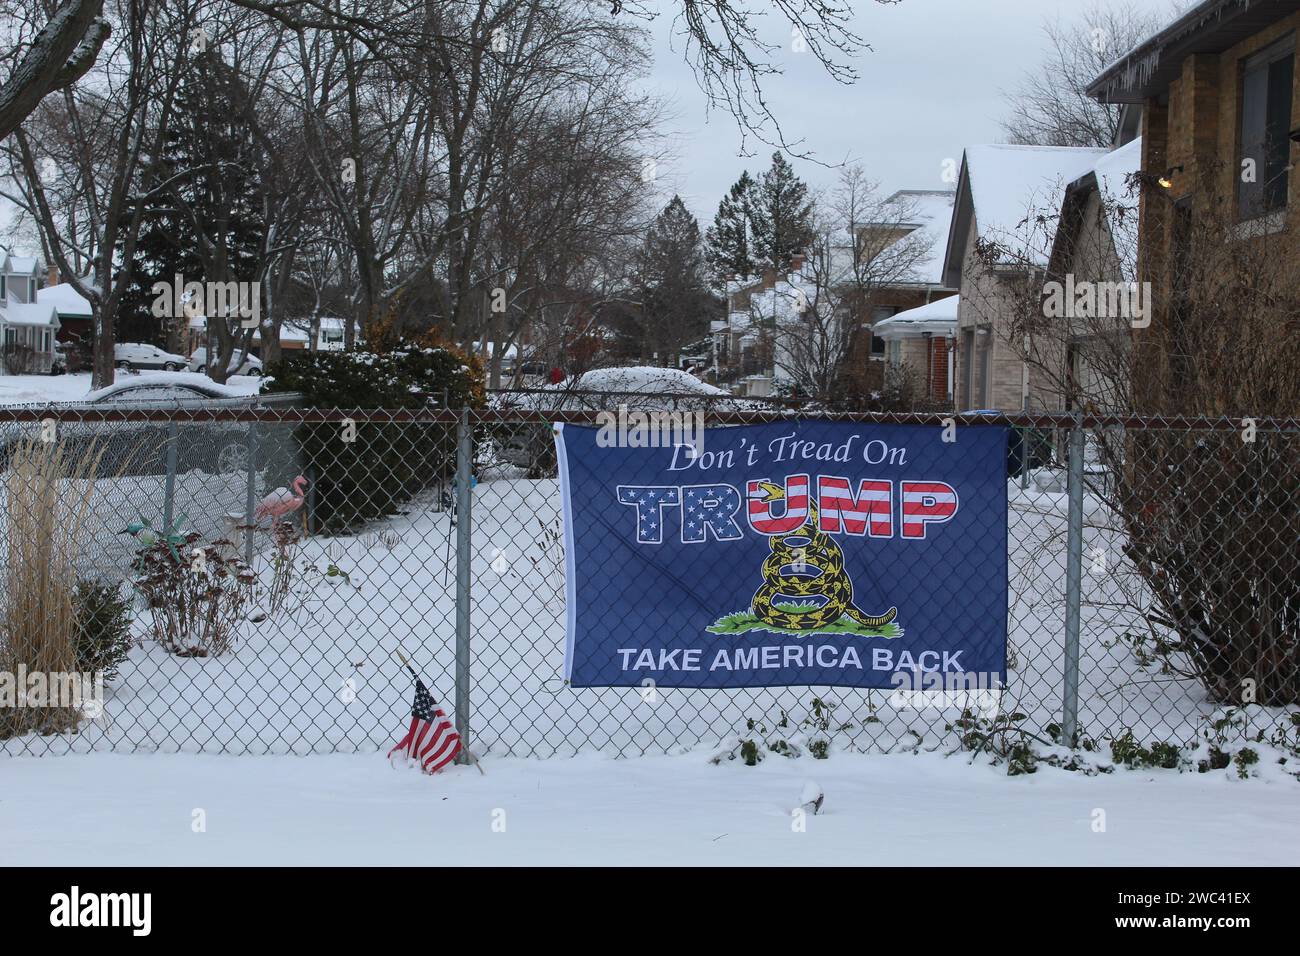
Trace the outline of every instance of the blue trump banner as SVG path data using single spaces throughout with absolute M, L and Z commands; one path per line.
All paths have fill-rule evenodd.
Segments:
M 561 425 L 555 429 L 564 515 L 567 591 L 566 675 L 572 686 L 748 687 L 790 685 L 924 688 L 999 685 L 1005 678 L 1007 611 L 1006 428 L 995 426 L 941 427 L 788 420 L 770 424 L 699 429 L 691 440 L 654 442 L 607 428 Z

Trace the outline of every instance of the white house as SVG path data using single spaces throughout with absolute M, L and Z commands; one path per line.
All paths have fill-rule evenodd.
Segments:
M 53 363 L 55 338 L 60 327 L 58 311 L 53 304 L 38 300 L 40 265 L 36 258 L 15 256 L 6 251 L 0 251 L 0 374 L 49 374 Z
M 282 323 L 279 334 L 280 349 L 287 351 L 297 351 L 311 348 L 312 336 L 310 319 L 287 319 Z M 319 351 L 343 350 L 344 345 L 344 319 L 332 316 L 321 316 L 318 320 L 315 349 Z M 207 330 L 207 317 L 203 315 L 189 317 L 187 337 L 182 349 L 188 354 L 192 354 L 195 349 L 206 346 Z M 250 345 L 255 352 L 260 352 L 262 344 L 260 328 L 254 331 Z

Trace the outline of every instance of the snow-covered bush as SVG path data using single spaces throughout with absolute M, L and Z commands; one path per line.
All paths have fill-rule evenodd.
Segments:
M 145 599 L 153 638 L 174 654 L 184 657 L 220 656 L 233 646 L 238 624 L 243 620 L 254 595 L 255 575 L 244 562 L 227 554 L 228 542 L 221 541 L 200 545 L 198 532 L 190 532 L 181 543 L 162 538 L 140 551 L 134 586 Z

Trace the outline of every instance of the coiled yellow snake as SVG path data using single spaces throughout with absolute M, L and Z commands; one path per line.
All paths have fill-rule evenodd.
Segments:
M 769 537 L 770 554 L 762 564 L 763 582 L 754 595 L 751 608 L 755 616 L 769 625 L 792 630 L 810 631 L 836 623 L 844 616 L 867 628 L 879 628 L 893 621 L 897 615 L 897 607 L 892 607 L 883 615 L 868 615 L 854 605 L 852 580 L 844 570 L 843 555 L 837 543 L 818 529 L 818 510 L 810 499 L 808 520 L 802 526 L 789 534 Z M 773 605 L 773 599 L 778 595 L 789 597 L 823 597 L 826 602 L 815 608 L 800 610 L 784 610 Z M 786 497 L 783 487 L 764 481 L 760 486 L 768 495 L 766 502 Z M 783 567 L 816 568 L 820 573 L 813 577 L 803 573 L 784 573 Z M 788 538 L 807 539 L 807 545 L 794 547 L 787 543 Z

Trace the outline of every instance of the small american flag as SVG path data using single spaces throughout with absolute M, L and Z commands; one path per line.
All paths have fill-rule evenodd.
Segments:
M 451 762 L 461 750 L 461 740 L 453 726 L 420 679 L 416 677 L 416 689 L 409 729 L 404 737 L 388 754 L 390 759 L 400 751 L 405 757 L 417 760 L 425 773 L 432 774 Z

